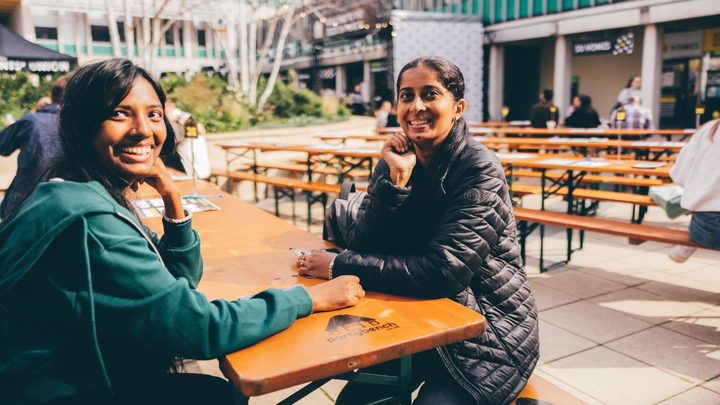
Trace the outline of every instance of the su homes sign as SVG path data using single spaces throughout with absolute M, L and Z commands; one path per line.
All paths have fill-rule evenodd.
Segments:
M 390 322 L 382 323 L 373 318 L 348 315 L 335 315 L 329 321 L 325 331 L 331 335 L 326 339 L 330 343 L 334 343 L 351 337 L 362 336 L 367 334 L 395 329 L 400 327 L 396 323 Z
M 594 40 L 589 40 L 577 41 L 573 43 L 573 55 L 578 56 L 583 56 L 607 54 L 617 55 L 624 54 L 632 54 L 634 50 L 634 34 L 630 32 L 613 37 Z
M 9 59 L 4 57 L 0 57 L 0 71 L 15 72 L 26 70 L 35 73 L 62 72 L 68 72 L 71 68 L 71 63 L 68 61 L 29 61 Z

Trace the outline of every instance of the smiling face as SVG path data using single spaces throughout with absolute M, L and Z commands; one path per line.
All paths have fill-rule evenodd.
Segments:
M 463 99 L 456 101 L 452 93 L 446 89 L 438 79 L 436 72 L 427 66 L 420 64 L 403 72 L 400 79 L 397 108 L 397 115 L 404 133 L 417 145 L 422 149 L 428 147 L 435 148 L 443 142 L 449 133 L 455 121 L 461 117 L 465 108 L 465 103 Z
M 641 78 L 636 76 L 637 77 L 634 77 L 631 83 L 631 88 L 636 89 L 640 89 L 641 87 Z
M 124 178 L 129 180 L 149 174 L 160 153 L 162 145 L 167 136 L 167 130 L 163 117 L 163 106 L 157 94 L 151 84 L 145 79 L 139 76 L 135 80 L 129 93 L 114 109 L 110 117 L 103 121 L 94 140 L 94 147 L 102 163 Z

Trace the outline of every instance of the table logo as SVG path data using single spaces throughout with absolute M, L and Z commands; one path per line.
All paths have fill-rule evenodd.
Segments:
M 326 330 L 331 336 L 327 338 L 328 343 L 332 343 L 355 336 L 362 336 L 369 333 L 385 330 L 391 330 L 399 327 L 397 324 L 392 322 L 382 323 L 373 318 L 348 315 L 335 315 L 329 321 Z

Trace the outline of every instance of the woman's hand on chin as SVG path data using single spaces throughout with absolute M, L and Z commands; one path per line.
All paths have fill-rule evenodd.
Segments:
M 395 133 L 387 140 L 382 149 L 382 157 L 389 167 L 390 171 L 390 179 L 394 185 L 401 187 L 405 187 L 409 181 L 413 169 L 417 162 L 417 158 L 411 142 L 406 135 Z
M 175 182 L 173 181 L 169 171 L 162 160 L 159 157 L 155 159 L 153 166 L 147 175 L 135 181 L 133 185 L 136 190 L 138 184 L 146 183 L 156 190 L 162 198 L 164 203 L 166 217 L 172 219 L 182 219 L 185 217 L 183 207 L 182 209 L 181 195 L 180 191 Z

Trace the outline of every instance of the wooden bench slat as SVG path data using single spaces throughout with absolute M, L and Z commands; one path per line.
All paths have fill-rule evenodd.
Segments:
M 646 195 L 600 190 L 595 190 L 578 188 L 573 191 L 573 198 L 578 199 L 587 199 L 601 201 L 608 201 L 635 204 L 635 205 L 652 206 L 655 204 L 651 197 Z M 519 195 L 529 195 L 540 194 L 541 190 L 540 186 L 536 185 L 513 183 L 511 187 L 514 194 Z M 556 195 L 563 196 L 567 196 L 568 192 L 567 188 L 563 187 L 556 192 Z
M 687 230 L 683 230 L 640 224 L 635 224 L 594 217 L 588 217 L 557 212 L 514 207 L 516 220 L 564 228 L 569 228 L 645 240 L 690 246 L 697 246 L 691 239 Z
M 307 171 L 307 165 L 303 163 L 267 163 L 258 163 L 257 167 L 261 169 L 271 169 L 284 170 L 293 172 L 306 173 Z M 343 175 L 353 178 L 365 178 L 369 177 L 369 171 L 361 169 L 353 169 Z M 312 172 L 317 174 L 332 175 L 337 175 L 338 173 L 337 169 L 329 167 L 313 167 Z
M 593 183 L 614 184 L 630 186 L 648 186 L 665 185 L 670 184 L 660 179 L 654 179 L 638 177 L 614 176 L 607 176 L 586 174 L 581 181 L 587 183 Z M 513 177 L 523 177 L 541 179 L 542 173 L 538 171 L 524 170 L 513 170 L 512 173 Z M 564 173 L 554 172 L 547 172 L 545 177 L 555 180 L 561 178 Z
M 303 180 L 290 178 L 261 175 L 247 172 L 223 172 L 213 172 L 212 176 L 221 177 L 226 177 L 233 180 L 244 181 L 251 181 L 270 185 L 275 187 L 284 188 L 290 188 L 299 189 L 304 191 L 317 192 L 332 194 L 337 194 L 340 192 L 341 184 L 330 184 L 319 182 L 308 182 Z M 355 185 L 359 191 L 366 191 L 365 187 Z

